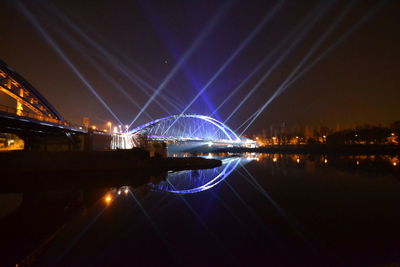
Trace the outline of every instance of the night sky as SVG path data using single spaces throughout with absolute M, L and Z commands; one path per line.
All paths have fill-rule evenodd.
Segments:
M 389 123 L 400 118 L 399 100 L 400 96 L 400 1 L 322 1 L 285 1 L 281 4 L 277 1 L 113 1 L 13 1 L 2 0 L 0 4 L 0 58 L 34 85 L 69 122 L 81 123 L 83 117 L 88 116 L 94 124 L 105 127 L 106 121 L 119 122 L 92 93 L 96 92 L 123 124 L 129 124 L 141 110 L 133 103 L 143 107 L 152 93 L 144 84 L 157 89 L 167 77 L 171 78 L 161 88 L 160 93 L 133 125 L 171 114 L 179 114 L 229 59 L 228 64 L 186 112 L 210 115 L 249 74 L 264 60 L 258 69 L 226 104 L 212 116 L 224 121 L 268 71 L 269 76 L 227 122 L 232 129 L 236 128 L 267 101 L 298 66 L 298 73 L 308 69 L 271 102 L 249 128 L 247 133 L 256 133 L 272 124 L 302 125 L 306 124 L 349 127 L 357 123 Z M 7 104 L 9 100 L 2 93 L 0 103 Z M 306 68 L 318 59 L 310 69 Z M 298 65 L 305 58 L 304 64 Z

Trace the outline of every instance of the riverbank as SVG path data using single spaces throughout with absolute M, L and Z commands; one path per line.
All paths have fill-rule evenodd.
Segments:
M 95 180 L 97 184 L 106 185 L 111 183 L 114 184 L 141 184 L 146 181 L 151 177 L 165 178 L 168 171 L 178 171 L 196 169 L 205 169 L 219 167 L 223 163 L 219 160 L 199 158 L 195 157 L 179 158 L 172 158 L 150 157 L 148 152 L 140 149 L 132 150 L 107 151 L 103 152 L 26 152 L 22 151 L 4 152 L 0 153 L 0 168 L 2 175 L 2 179 L 0 179 L 0 184 L 5 187 L 19 188 L 33 186 L 35 187 L 55 185 L 67 185 L 70 181 L 78 182 L 84 186 L 90 185 L 91 182 Z
M 225 152 L 234 153 L 243 153 L 247 152 L 252 153 L 252 152 L 259 153 L 268 153 L 291 154 L 332 154 L 355 155 L 393 155 L 400 154 L 400 146 L 392 145 L 339 145 L 317 144 L 310 145 L 280 145 L 261 147 L 254 148 L 240 147 L 233 147 L 229 148 L 217 149 L 213 150 L 214 153 L 221 153 Z

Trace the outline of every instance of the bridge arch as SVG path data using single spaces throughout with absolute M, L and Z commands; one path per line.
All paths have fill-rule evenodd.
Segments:
M 150 138 L 171 139 L 205 140 L 211 140 L 215 139 L 219 140 L 223 140 L 231 142 L 240 142 L 239 136 L 225 124 L 211 117 L 203 115 L 193 114 L 181 114 L 179 115 L 173 115 L 151 121 L 132 130 L 128 133 L 135 135 L 136 134 L 145 134 L 150 136 Z
M 4 62 L 0 60 L 0 91 L 6 94 L 17 101 L 17 106 L 15 110 L 6 110 L 10 113 L 13 111 L 18 115 L 23 116 L 33 117 L 40 120 L 44 120 L 56 123 L 64 124 L 65 120 L 47 100 L 28 82 L 20 75 L 11 68 Z M 28 112 L 24 111 L 24 106 L 28 108 L 36 116 L 30 116 Z

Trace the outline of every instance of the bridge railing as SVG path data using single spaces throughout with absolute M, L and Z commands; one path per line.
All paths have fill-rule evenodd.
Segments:
M 19 115 L 18 116 L 31 118 L 34 119 L 41 121 L 48 122 L 61 125 L 68 126 L 72 126 L 67 123 L 68 122 L 57 120 L 58 119 L 48 118 L 31 112 L 23 111 L 25 110 L 22 110 L 18 111 Z M 1 105 L 0 103 L 0 111 L 17 115 L 17 110 L 18 109 L 3 105 Z

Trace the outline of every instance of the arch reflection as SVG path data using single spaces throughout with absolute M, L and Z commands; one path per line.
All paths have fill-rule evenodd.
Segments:
M 222 161 L 222 165 L 219 167 L 211 169 L 182 171 L 178 172 L 169 173 L 167 179 L 163 181 L 158 184 L 148 184 L 154 191 L 159 191 L 177 194 L 189 194 L 198 193 L 212 188 L 221 182 L 225 179 L 237 168 L 240 163 L 244 164 L 255 159 L 251 158 L 245 158 L 235 157 L 233 158 L 229 158 L 219 159 Z

